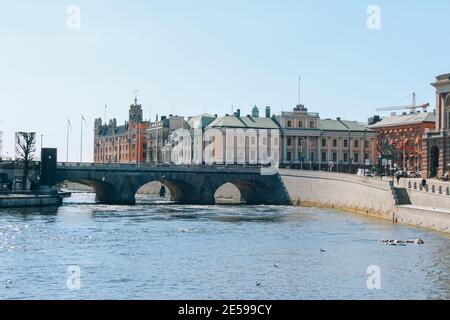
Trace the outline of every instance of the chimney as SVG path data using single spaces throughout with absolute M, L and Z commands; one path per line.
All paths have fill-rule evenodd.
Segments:
M 265 112 L 265 116 L 266 118 L 270 118 L 271 116 L 271 108 L 270 106 L 266 106 Z
M 337 121 L 341 121 L 341 118 L 339 117 L 337 117 Z
M 235 116 L 240 117 L 240 109 L 237 109 L 236 113 L 235 111 Z

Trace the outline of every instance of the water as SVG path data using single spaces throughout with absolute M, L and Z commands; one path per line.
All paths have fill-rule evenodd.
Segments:
M 337 211 L 303 208 L 266 206 L 184 206 L 161 204 L 154 205 L 142 204 L 132 207 L 94 205 L 92 194 L 77 194 L 55 212 L 44 210 L 9 210 L 0 212 L 0 298 L 7 299 L 381 299 L 450 299 L 450 236 Z M 366 283 L 369 276 L 366 271 L 371 264 L 379 266 L 381 273 L 381 290 L 369 290 Z M 78 266 L 81 273 L 79 290 L 67 289 L 68 266 Z M 381 239 L 417 239 L 424 239 L 425 245 L 386 246 L 377 241 Z M 69 282 L 69 287 L 76 288 L 76 282 Z

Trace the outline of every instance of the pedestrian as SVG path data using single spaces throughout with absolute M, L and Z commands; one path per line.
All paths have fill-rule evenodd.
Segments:
M 398 172 L 396 176 L 397 180 L 397 185 L 399 185 L 401 176 L 400 175 Z
M 424 178 L 421 183 L 423 188 L 425 188 L 427 183 L 426 179 Z

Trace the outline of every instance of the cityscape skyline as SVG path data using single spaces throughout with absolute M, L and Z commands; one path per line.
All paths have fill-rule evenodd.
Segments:
M 448 71 L 450 67 L 444 58 L 450 46 L 444 41 L 428 60 L 422 56 L 436 47 L 437 37 L 432 30 L 448 28 L 444 17 L 450 6 L 446 1 L 437 1 L 430 5 L 417 3 L 377 1 L 382 17 L 381 30 L 369 30 L 366 24 L 369 1 L 351 2 L 337 4 L 324 1 L 314 4 L 296 1 L 258 3 L 253 1 L 241 3 L 198 1 L 191 5 L 178 2 L 141 2 L 127 5 L 82 1 L 76 3 L 81 9 L 81 29 L 69 30 L 66 25 L 68 5 L 73 4 L 65 1 L 56 5 L 50 2 L 37 4 L 30 2 L 20 4 L 6 2 L 0 15 L 0 28 L 3 40 L 0 45 L 4 58 L 1 62 L 0 99 L 2 110 L 0 128 L 3 133 L 3 154 L 14 155 L 14 132 L 20 130 L 37 131 L 38 145 L 42 133 L 45 147 L 57 147 L 59 159 L 66 159 L 66 127 L 68 117 L 72 124 L 69 161 L 78 161 L 80 150 L 80 123 L 82 113 L 89 126 L 84 132 L 83 160 L 92 161 L 94 118 L 104 117 L 104 104 L 108 105 L 107 118 L 117 118 L 118 123 L 125 122 L 127 110 L 137 88 L 139 100 L 143 105 L 145 119 L 149 118 L 151 104 L 152 116 L 173 114 L 194 116 L 205 112 L 221 115 L 232 112 L 231 105 L 247 114 L 255 104 L 262 108 L 269 104 L 275 114 L 290 109 L 298 103 L 298 77 L 302 76 L 302 102 L 312 111 L 319 112 L 322 118 L 336 118 L 363 121 L 374 114 L 376 108 L 388 106 L 414 90 L 418 93 L 418 103 L 429 102 L 434 110 L 434 91 L 430 84 L 435 76 Z M 45 123 L 50 118 L 52 126 Z

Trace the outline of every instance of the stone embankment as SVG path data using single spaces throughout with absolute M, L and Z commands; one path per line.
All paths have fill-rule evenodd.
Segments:
M 434 187 L 435 192 L 414 189 L 414 184 L 409 185 L 406 181 L 406 188 L 401 185 L 393 187 L 391 181 L 374 178 L 361 177 L 354 175 L 312 171 L 305 171 L 285 169 L 280 169 L 280 174 L 294 205 L 313 206 L 340 209 L 377 217 L 399 223 L 411 225 L 450 233 L 450 197 L 443 192 L 439 193 L 440 188 Z

